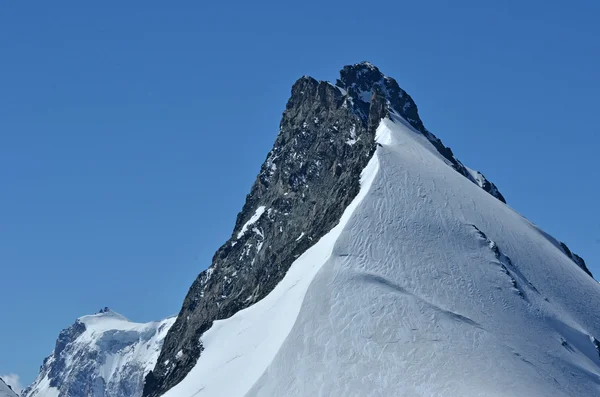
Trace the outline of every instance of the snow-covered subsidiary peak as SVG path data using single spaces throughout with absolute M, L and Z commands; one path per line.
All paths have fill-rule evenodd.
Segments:
M 152 369 L 156 362 L 164 339 L 175 318 L 170 318 L 160 321 L 145 323 L 135 323 L 120 314 L 105 307 L 95 314 L 81 317 L 72 325 L 60 333 L 54 350 L 50 356 L 45 359 L 38 377 L 23 393 L 23 397 L 136 397 L 142 394 L 144 376 Z
M 4 382 L 0 377 L 0 397 L 18 397 L 18 395 L 13 391 L 11 387 Z
M 568 257 L 557 242 L 507 206 L 453 170 L 432 142 L 394 111 L 377 127 L 377 150 L 361 173 L 361 189 L 339 219 L 339 223 L 294 261 L 282 281 L 262 300 L 224 320 L 215 321 L 201 337 L 204 351 L 187 376 L 163 396 L 168 397 L 235 397 L 376 396 L 445 397 L 449 396 L 492 397 L 600 396 L 600 286 Z

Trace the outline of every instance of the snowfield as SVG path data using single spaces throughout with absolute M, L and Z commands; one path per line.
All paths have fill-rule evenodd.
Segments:
M 396 115 L 382 121 L 377 131 L 378 149 L 362 174 L 361 191 L 345 212 L 339 224 L 294 262 L 284 279 L 265 299 L 225 320 L 218 321 L 201 337 L 205 348 L 195 367 L 181 383 L 166 393 L 165 397 L 378 396 L 518 396 L 522 397 L 573 396 L 600 396 L 600 286 L 561 251 L 557 242 L 523 217 L 452 169 L 425 137 Z

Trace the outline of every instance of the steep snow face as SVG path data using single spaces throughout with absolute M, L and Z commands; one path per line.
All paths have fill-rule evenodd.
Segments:
M 361 189 L 356 197 L 345 210 L 337 226 L 328 233 L 296 260 L 284 278 L 266 298 L 226 320 L 215 321 L 210 329 L 202 338 L 205 349 L 197 364 L 183 381 L 164 395 L 170 397 L 201 395 L 208 396 L 243 396 L 270 364 L 294 324 L 307 289 L 315 275 L 331 256 L 335 242 L 348 222 L 352 214 L 364 197 L 377 172 L 378 162 L 376 157 L 372 157 L 361 175 Z M 235 381 L 231 381 L 231 374 L 235 374 Z
M 18 397 L 18 395 L 3 381 L 0 377 L 0 397 Z
M 363 396 L 600 396 L 600 286 L 565 254 L 558 243 L 530 222 L 455 171 L 429 140 L 394 112 L 377 129 L 378 148 L 362 175 L 361 191 L 346 210 L 339 224 L 294 262 L 285 277 L 265 299 L 225 320 L 216 321 L 202 337 L 205 350 L 194 367 L 183 381 L 166 393 L 166 397 Z
M 141 395 L 143 387 L 143 377 L 155 366 L 165 335 L 175 319 L 169 318 L 161 321 L 146 323 L 135 323 L 115 312 L 108 309 L 104 309 L 94 315 L 90 315 L 79 318 L 73 325 L 60 333 L 53 353 L 44 360 L 40 374 L 33 384 L 23 392 L 23 397 L 135 397 Z

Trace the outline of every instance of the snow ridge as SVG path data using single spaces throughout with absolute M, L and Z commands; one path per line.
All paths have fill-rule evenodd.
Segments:
M 566 256 L 554 242 L 523 217 L 454 171 L 428 139 L 395 114 L 381 123 L 377 131 L 378 148 L 363 173 L 360 193 L 344 213 L 341 223 L 295 261 L 284 278 L 266 298 L 227 319 L 218 321 L 202 336 L 205 351 L 185 380 L 166 393 L 165 397 L 251 397 L 324 395 L 329 396 L 559 396 L 600 396 L 600 312 L 600 286 Z

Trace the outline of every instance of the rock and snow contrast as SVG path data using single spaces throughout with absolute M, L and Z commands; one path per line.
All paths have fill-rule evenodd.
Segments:
M 465 167 L 443 143 L 424 127 L 412 98 L 370 63 L 345 66 L 336 85 L 304 77 L 294 84 L 273 149 L 269 152 L 236 223 L 232 236 L 215 254 L 211 268 L 201 273 L 190 289 L 178 317 L 167 336 L 156 367 L 147 377 L 143 396 L 190 397 L 355 396 L 600 396 L 600 287 L 579 257 L 506 205 L 498 188 L 480 173 Z
M 23 391 L 23 397 L 134 397 L 142 395 L 144 377 L 156 363 L 164 338 L 175 319 L 169 318 L 161 321 L 141 324 L 132 322 L 116 312 L 106 308 L 93 315 L 78 318 L 74 324 L 60 333 L 54 350 L 50 356 L 45 359 L 38 377 L 33 384 Z
M 18 397 L 18 396 L 9 385 L 6 384 L 3 379 L 0 378 L 0 397 Z
M 367 62 L 344 67 L 336 84 L 303 77 L 294 84 L 273 149 L 267 155 L 229 238 L 215 253 L 212 264 L 193 283 L 176 318 L 148 324 L 135 324 L 110 311 L 84 317 L 60 334 L 54 353 L 44 362 L 40 376 L 25 392 L 25 397 L 134 396 L 154 397 L 455 396 L 600 396 L 600 288 L 581 258 L 509 207 L 498 188 L 480 173 L 463 165 L 448 147 L 423 126 L 413 99 L 392 79 Z

